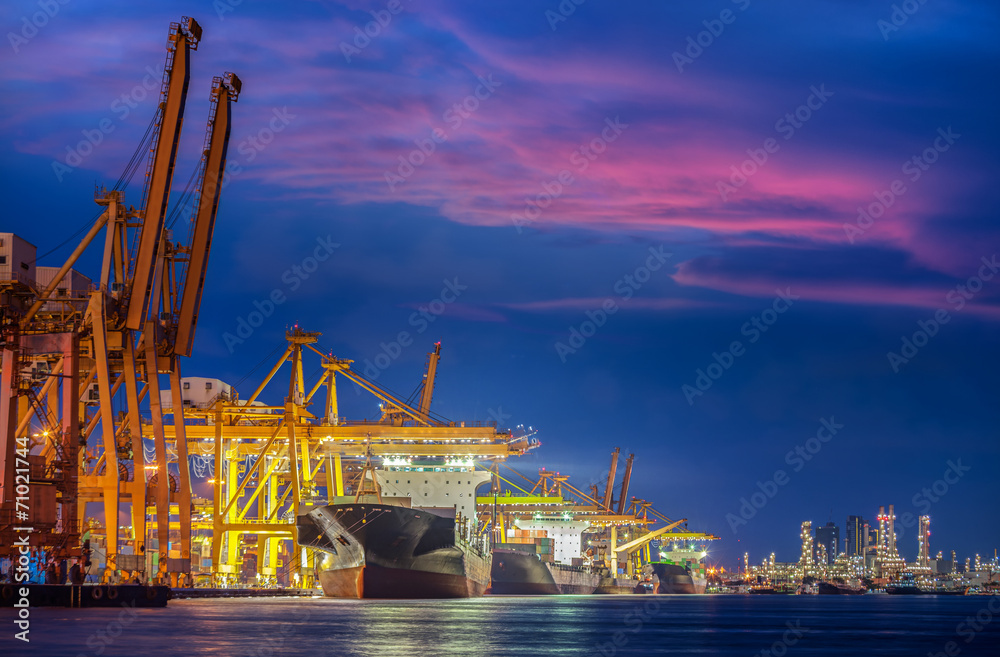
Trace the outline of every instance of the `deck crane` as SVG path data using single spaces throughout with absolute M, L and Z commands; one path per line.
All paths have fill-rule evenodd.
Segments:
M 628 498 L 628 492 L 634 457 L 634 454 L 629 454 L 628 459 L 627 457 L 621 488 L 620 496 L 618 501 L 617 514 L 623 516 L 625 509 Z
M 418 410 L 423 417 L 429 418 L 430 407 L 435 383 L 437 364 L 440 358 L 441 342 L 439 341 L 435 343 L 433 352 L 428 354 L 427 369 L 422 383 L 422 387 Z
M 414 394 L 419 394 L 419 399 L 415 407 L 394 398 L 384 397 L 389 394 L 370 381 L 360 385 L 383 399 L 381 406 L 382 414 L 380 421 L 391 424 L 401 426 L 415 422 L 427 426 L 440 426 L 442 422 L 430 416 L 430 407 L 432 398 L 437 366 L 440 357 L 441 343 L 437 342 L 434 346 L 434 350 L 428 354 L 427 368 L 422 380 Z M 342 372 L 349 378 L 357 375 L 349 370 Z
M 620 448 L 616 447 L 613 451 L 608 476 L 602 501 L 602 506 L 606 509 L 610 510 L 611 508 L 614 485 L 616 476 L 618 459 L 620 454 Z

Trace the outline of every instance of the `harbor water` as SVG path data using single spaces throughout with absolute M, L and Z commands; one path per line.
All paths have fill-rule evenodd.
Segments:
M 386 601 L 315 598 L 242 598 L 174 600 L 162 609 L 90 609 L 40 608 L 30 610 L 30 644 L 14 640 L 13 609 L 0 610 L 5 629 L 0 642 L 0 654 L 40 657 L 208 655 L 231 657 L 306 655 L 346 657 L 594 656 L 661 655 L 771 655 L 778 657 L 801 655 L 1000 656 L 1000 596 L 886 596 L 593 595 L 587 596 L 512 597 L 500 596 L 455 600 Z

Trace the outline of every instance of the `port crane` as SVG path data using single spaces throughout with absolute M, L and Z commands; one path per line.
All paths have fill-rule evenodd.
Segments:
M 158 109 L 149 130 L 148 158 L 140 207 L 126 206 L 122 182 L 95 192 L 95 202 L 104 209 L 44 290 L 9 291 L 12 299 L 22 301 L 6 308 L 3 330 L 3 376 L 0 387 L 0 457 L 3 461 L 0 495 L 4 511 L 12 507 L 13 446 L 25 436 L 33 416 L 40 416 L 37 405 L 25 403 L 35 383 L 20 375 L 25 365 L 42 363 L 47 374 L 39 389 L 50 402 L 47 408 L 58 416 L 58 436 L 66 464 L 53 477 L 67 491 L 58 497 L 60 523 L 50 534 L 34 536 L 39 547 L 59 546 L 65 555 L 76 554 L 86 502 L 103 502 L 107 528 L 109 565 L 118 561 L 120 542 L 118 516 L 121 503 L 131 503 L 132 530 L 137 553 L 145 550 L 147 505 L 154 507 L 158 542 L 158 579 L 175 581 L 190 570 L 190 524 L 191 494 L 184 440 L 174 445 L 178 466 L 178 478 L 170 472 L 163 409 L 160 402 L 160 374 L 169 376 L 173 410 L 182 408 L 180 358 L 190 355 L 199 310 L 224 173 L 231 123 L 231 104 L 237 100 L 243 84 L 233 72 L 213 79 L 205 144 L 196 181 L 197 201 L 188 240 L 174 242 L 166 221 L 190 78 L 190 55 L 200 43 L 203 29 L 194 18 L 185 17 L 170 26 Z M 105 231 L 100 277 L 79 313 L 56 318 L 44 308 L 84 251 Z M 178 508 L 180 531 L 178 557 L 170 556 L 170 506 L 173 498 Z M 156 464 L 145 466 L 143 434 L 152 434 Z M 92 387 L 96 391 L 97 411 L 88 417 L 85 392 Z M 141 146 L 125 171 L 134 170 L 141 164 Z M 124 390 L 125 402 L 115 414 L 115 396 Z M 136 563 L 140 555 L 133 555 L 128 570 L 146 570 Z M 0 522 L 0 532 L 10 527 L 6 512 Z M 148 403 L 149 424 L 139 407 Z M 183 434 L 183 420 L 173 419 Z M 41 453 L 49 461 L 48 449 Z
M 635 497 L 627 498 L 634 456 L 628 456 L 617 505 L 613 503 L 614 476 L 620 449 L 613 450 L 611 466 L 603 495 L 598 495 L 594 484 L 589 495 L 570 483 L 567 475 L 542 468 L 535 482 L 505 463 L 506 468 L 533 487 L 523 487 L 499 475 L 499 470 L 493 466 L 494 485 L 490 495 L 477 497 L 477 504 L 483 527 L 492 527 L 494 543 L 506 542 L 508 528 L 536 521 L 558 520 L 579 524 L 585 534 L 596 534 L 591 542 L 598 547 L 595 561 L 602 561 L 611 573 L 616 572 L 620 561 L 624 562 L 627 576 L 638 572 L 639 559 L 644 550 L 646 561 L 652 560 L 648 544 L 655 539 L 672 541 L 693 540 L 718 540 L 714 535 L 686 530 L 687 518 L 675 521 L 653 509 L 649 502 Z M 500 481 L 510 486 L 504 495 Z M 651 530 L 651 525 L 663 522 L 663 527 Z

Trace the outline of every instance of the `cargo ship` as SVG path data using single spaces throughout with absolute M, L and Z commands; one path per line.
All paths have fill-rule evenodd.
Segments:
M 866 590 L 861 587 L 856 587 L 834 582 L 820 581 L 817 585 L 817 592 L 821 595 L 857 595 L 864 594 Z
M 665 550 L 660 552 L 661 560 L 648 563 L 645 568 L 647 572 L 652 574 L 655 583 L 653 592 L 660 594 L 704 594 L 707 586 L 707 578 L 702 560 L 706 555 L 706 551 L 696 548 L 681 548 Z
M 489 584 L 490 556 L 482 541 L 467 536 L 465 521 L 440 516 L 425 510 L 398 505 L 352 502 L 325 506 L 300 517 L 298 522 L 299 544 L 322 550 L 323 556 L 317 564 L 317 575 L 325 595 L 332 597 L 359 598 L 451 598 L 480 596 Z
M 517 506 L 518 501 L 526 504 L 521 509 L 531 509 L 530 513 L 509 519 L 502 529 L 503 542 L 494 543 L 490 594 L 524 595 L 593 594 L 601 583 L 601 574 L 593 569 L 590 557 L 583 554 L 583 533 L 590 528 L 590 521 L 576 519 L 575 514 L 568 511 L 573 507 L 560 496 L 542 497 L 518 497 L 507 495 L 484 499 L 479 512 L 490 512 L 494 506 Z
M 542 560 L 531 544 L 497 544 L 493 549 L 490 593 L 512 595 L 591 594 L 595 592 L 601 579 L 600 574 L 593 572 L 588 566 L 574 566 Z
M 316 566 L 316 576 L 326 596 L 346 598 L 457 598 L 481 596 L 489 585 L 492 558 L 486 538 L 480 535 L 475 520 L 475 488 L 489 480 L 489 473 L 475 472 L 472 463 L 432 462 L 414 466 L 408 463 L 403 467 L 387 467 L 362 474 L 362 478 L 374 476 L 375 486 L 370 478 L 355 497 L 337 497 L 332 504 L 314 509 L 297 518 L 298 543 L 321 551 Z
M 904 573 L 900 579 L 886 587 L 886 593 L 893 595 L 966 595 L 969 587 L 965 586 L 954 588 L 932 588 L 919 586 L 913 574 L 909 573 Z

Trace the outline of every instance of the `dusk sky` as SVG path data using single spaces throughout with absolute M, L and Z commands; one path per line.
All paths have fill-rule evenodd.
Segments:
M 24 27 L 40 6 L 34 0 L 5 3 L 0 164 L 8 209 L 0 230 L 13 231 L 38 247 L 40 265 L 61 265 L 79 238 L 47 254 L 95 218 L 94 185 L 114 186 L 155 112 L 169 23 L 193 15 L 205 29 L 192 72 L 174 188 L 179 196 L 201 157 L 212 77 L 233 70 L 244 82 L 233 111 L 228 184 L 223 191 L 193 357 L 184 362 L 184 374 L 222 378 L 249 396 L 294 324 L 323 333 L 320 345 L 405 397 L 416 387 L 434 341 L 444 344 L 433 408 L 444 418 L 535 426 L 543 446 L 511 465 L 530 476 L 543 467 L 567 473 L 580 489 L 601 480 L 614 446 L 637 455 L 631 491 L 665 514 L 722 537 L 710 550 L 728 565 L 740 557 L 797 560 L 799 522 L 844 524 L 849 513 L 873 520 L 879 505 L 932 516 L 931 552 L 956 550 L 961 559 L 1000 548 L 1000 382 L 1000 271 L 998 83 L 1000 76 L 999 6 L 988 0 L 762 2 L 755 0 L 673 3 L 553 0 L 470 3 L 421 0 L 267 3 L 250 0 L 145 3 L 53 1 L 58 10 L 37 30 Z M 343 385 L 341 413 L 351 420 L 377 416 L 374 400 Z M 916 557 L 916 528 L 898 526 L 903 557 Z M 280 302 L 258 327 L 243 326 L 278 290 Z M 94 278 L 99 275 L 99 244 L 75 268 Z M 740 507 L 762 488 L 774 491 L 752 516 Z M 140 204 L 142 166 L 125 199 Z M 280 404 L 288 369 L 267 400 Z M 186 215 L 175 224 L 175 240 L 187 233 Z

